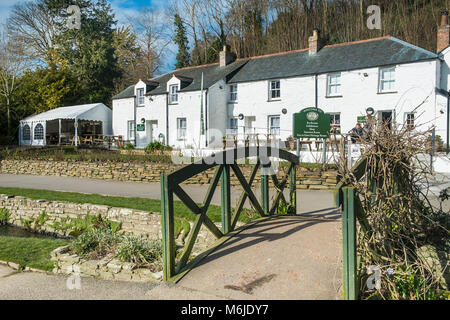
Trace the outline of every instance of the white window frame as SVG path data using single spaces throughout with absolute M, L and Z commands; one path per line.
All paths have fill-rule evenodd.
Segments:
M 327 97 L 331 97 L 342 96 L 341 73 L 332 73 L 327 75 L 327 91 L 326 93 Z M 336 83 L 332 83 L 333 78 L 334 79 L 338 79 L 338 81 Z M 338 89 L 334 92 L 332 92 L 332 88 L 335 88 Z
M 133 120 L 129 120 L 128 119 L 127 124 L 128 140 L 131 141 L 131 140 L 135 140 L 135 131 L 136 133 L 135 125 L 135 121 Z
M 44 127 L 41 123 L 37 123 L 33 130 L 33 140 L 44 140 L 45 136 Z M 38 133 L 37 130 L 39 128 L 41 128 L 41 131 L 40 129 Z M 38 137 L 41 135 L 42 135 L 42 137 Z
M 415 127 L 415 119 L 416 121 L 415 113 L 413 112 L 406 112 L 405 115 L 405 125 L 410 129 L 414 129 Z M 408 122 L 410 121 L 409 116 L 412 116 L 412 125 Z
M 269 133 L 276 136 L 280 136 L 281 130 L 281 119 L 280 115 L 271 115 L 269 116 L 268 117 L 268 129 Z M 279 123 L 278 127 L 272 127 L 272 121 L 270 120 L 277 118 L 278 118 Z M 278 132 L 273 132 L 276 131 Z
M 378 92 L 381 93 L 385 93 L 396 92 L 396 66 L 389 66 L 391 67 L 387 67 L 379 68 L 379 75 Z M 388 78 L 390 79 L 386 79 L 382 76 L 384 75 L 384 71 L 390 71 L 388 70 L 393 71 L 393 77 Z M 390 88 L 388 89 L 384 89 L 384 84 L 386 83 L 391 83 Z
M 236 84 L 232 84 L 228 87 L 230 88 L 229 99 L 230 102 L 237 102 L 238 98 L 238 85 Z
M 178 99 L 179 85 L 177 84 L 175 85 L 170 85 L 169 88 L 169 104 L 176 104 L 178 103 Z M 176 88 L 176 89 L 174 92 L 173 89 Z
M 177 140 L 184 140 L 186 139 L 187 127 L 187 118 L 183 118 L 185 117 L 181 118 L 177 118 Z M 181 126 L 182 122 L 183 119 L 184 121 L 184 127 Z
M 238 118 L 236 117 L 231 117 L 233 118 L 229 118 L 229 127 L 228 131 L 230 134 L 234 134 L 234 135 L 238 134 Z M 232 124 L 232 123 L 235 121 L 236 126 L 234 128 Z
M 31 139 L 31 127 L 27 124 L 25 124 L 22 128 L 22 140 L 25 141 L 30 141 Z M 28 128 L 28 132 L 27 139 L 25 136 L 25 128 Z
M 281 100 L 281 81 L 279 80 L 270 80 L 268 84 L 269 88 L 269 101 L 274 101 Z M 277 92 L 278 90 L 278 97 L 275 93 L 275 97 L 274 98 L 272 92 Z M 272 83 L 273 85 L 275 82 L 275 88 L 272 87 Z M 278 84 L 278 89 L 277 86 L 277 82 Z
M 137 94 L 138 106 L 144 106 L 145 104 L 145 90 L 143 88 L 139 88 L 138 90 L 137 88 Z
M 341 113 L 337 112 L 333 113 L 328 113 L 330 116 L 330 124 L 332 128 L 337 128 L 339 131 L 340 133 L 341 127 Z M 339 118 L 339 123 L 336 123 L 336 116 L 340 117 Z

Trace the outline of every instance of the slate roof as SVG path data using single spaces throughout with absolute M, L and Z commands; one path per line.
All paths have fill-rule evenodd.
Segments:
M 115 100 L 129 98 L 135 97 L 134 88 L 136 87 L 133 85 L 131 86 L 130 86 L 118 94 L 112 97 L 114 98 L 111 99 Z
M 316 55 L 310 55 L 308 49 L 300 50 L 289 52 L 258 57 L 250 58 L 247 64 L 235 75 L 229 81 L 229 83 L 234 83 L 309 75 L 376 67 L 421 61 L 439 58 L 436 54 L 403 41 L 390 36 L 342 44 L 325 46 Z
M 179 92 L 196 91 L 201 90 L 201 74 L 204 73 L 204 89 L 208 88 L 221 79 L 226 78 L 228 83 L 234 83 L 311 75 L 391 65 L 436 59 L 439 55 L 390 36 L 379 38 L 325 46 L 316 55 L 309 55 L 309 50 L 305 49 L 262 56 L 240 59 L 221 69 L 218 63 L 207 65 L 180 69 L 149 80 L 152 85 L 147 84 L 147 95 L 155 95 L 167 93 L 167 83 L 174 75 L 178 76 L 183 83 Z M 134 85 L 129 87 L 112 99 L 119 99 L 134 97 Z M 155 83 L 161 84 L 156 87 Z

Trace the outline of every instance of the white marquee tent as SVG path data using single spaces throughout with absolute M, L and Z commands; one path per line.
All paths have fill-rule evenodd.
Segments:
M 60 144 L 71 140 L 77 146 L 82 132 L 90 129 L 89 133 L 94 133 L 106 135 L 112 134 L 112 110 L 102 103 L 97 104 L 91 104 L 74 106 L 62 107 L 39 114 L 28 117 L 20 121 L 19 136 L 19 145 L 43 146 L 51 144 Z

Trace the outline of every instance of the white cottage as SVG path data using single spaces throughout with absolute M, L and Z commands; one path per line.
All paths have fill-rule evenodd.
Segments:
M 450 86 L 448 79 L 450 72 L 450 27 L 448 23 L 448 13 L 444 11 L 438 35 L 438 50 L 437 54 L 390 36 L 333 45 L 322 45 L 317 28 L 309 41 L 309 48 L 287 52 L 235 60 L 227 47 L 221 52 L 220 63 L 180 69 L 147 81 L 140 81 L 113 98 L 113 130 L 115 135 L 121 135 L 139 148 L 144 148 L 148 143 L 157 140 L 179 148 L 193 147 L 208 148 L 228 132 L 243 137 L 251 133 L 271 134 L 285 141 L 292 133 L 292 115 L 305 107 L 318 107 L 331 115 L 332 126 L 345 133 L 352 129 L 360 117 L 365 117 L 367 107 L 373 107 L 378 118 L 411 126 L 436 127 L 436 134 L 448 140 L 448 124 L 449 118 L 448 101 Z
M 97 134 L 108 135 L 112 134 L 112 110 L 105 105 L 101 103 L 91 104 L 56 108 L 43 113 L 31 116 L 20 121 L 19 132 L 19 145 L 41 146 L 50 145 L 58 145 L 72 141 L 73 144 L 78 144 L 79 138 L 82 134 Z

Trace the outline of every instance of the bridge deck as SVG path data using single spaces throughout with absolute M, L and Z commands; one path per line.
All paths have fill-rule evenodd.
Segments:
M 302 217 L 285 217 L 261 222 L 243 231 L 222 245 L 182 279 L 178 285 L 216 296 L 232 299 L 339 299 L 342 280 L 342 262 L 341 223 L 340 216 L 331 209 L 324 209 Z M 315 203 L 320 207 L 323 203 Z

